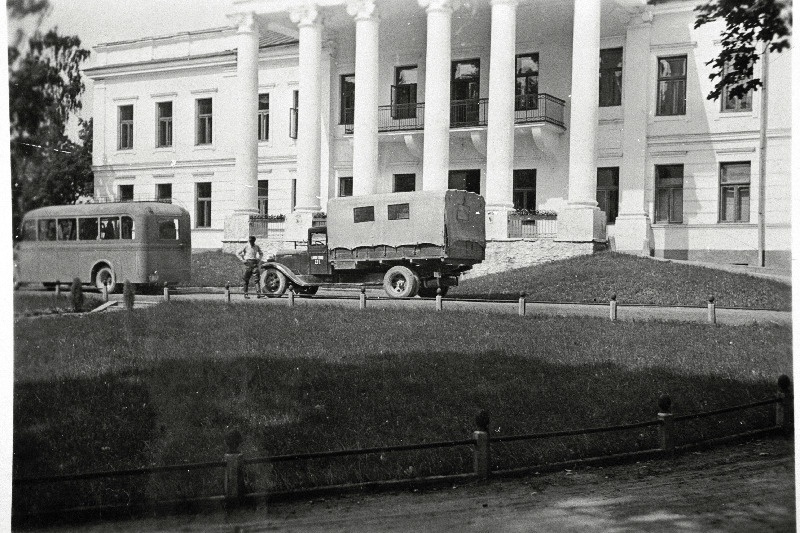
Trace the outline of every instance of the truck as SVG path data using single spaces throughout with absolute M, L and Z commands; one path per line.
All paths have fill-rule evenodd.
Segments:
M 309 228 L 306 245 L 281 251 L 264 261 L 260 280 L 263 294 L 278 298 L 288 289 L 302 296 L 314 296 L 320 286 L 354 285 L 382 286 L 388 296 L 394 298 L 435 296 L 439 288 L 444 296 L 450 286 L 457 286 L 459 277 L 485 258 L 485 201 L 479 194 L 458 190 L 404 192 L 335 198 L 328 201 L 327 225 Z

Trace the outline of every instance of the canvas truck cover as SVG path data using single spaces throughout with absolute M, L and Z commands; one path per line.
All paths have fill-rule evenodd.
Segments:
M 330 249 L 342 248 L 352 250 L 360 247 L 389 246 L 393 247 L 426 244 L 447 248 L 462 240 L 478 244 L 481 248 L 485 248 L 485 201 L 480 195 L 459 190 L 441 190 L 381 194 L 329 199 L 327 206 L 328 244 Z

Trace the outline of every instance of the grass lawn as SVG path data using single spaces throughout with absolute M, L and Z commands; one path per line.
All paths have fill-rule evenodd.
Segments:
M 233 254 L 216 251 L 205 251 L 192 253 L 192 272 L 191 281 L 182 285 L 194 287 L 224 287 L 227 282 L 233 287 L 242 284 L 243 267 L 240 260 Z
M 14 293 L 14 315 L 27 315 L 50 314 L 69 312 L 73 312 L 73 306 L 69 290 L 67 289 L 61 293 L 60 297 L 55 297 L 55 292 L 43 293 Z M 103 300 L 89 294 L 84 293 L 84 300 L 83 311 L 87 312 L 103 304 Z
M 452 287 L 447 297 L 518 299 L 520 291 L 526 291 L 529 301 L 590 303 L 607 302 L 614 293 L 621 304 L 643 304 L 705 306 L 709 295 L 714 295 L 718 307 L 734 307 L 791 310 L 791 286 L 776 281 L 703 267 L 654 260 L 648 258 L 611 252 L 602 252 L 591 255 L 582 256 L 465 280 L 457 287 Z
M 477 411 L 488 409 L 493 433 L 504 434 L 596 426 L 654 419 L 658 394 L 671 393 L 676 414 L 764 399 L 774 392 L 777 375 L 791 372 L 791 328 L 773 326 L 717 327 L 700 324 L 608 321 L 582 318 L 512 317 L 479 313 L 437 313 L 407 310 L 346 310 L 330 307 L 286 308 L 191 302 L 175 302 L 141 310 L 15 324 L 14 475 L 18 477 L 222 459 L 225 430 L 236 426 L 244 436 L 243 452 L 248 456 L 469 438 Z M 471 471 L 471 455 L 466 449 L 291 464 L 249 469 L 248 486 L 263 490 L 270 470 L 276 488 Z M 656 446 L 655 431 L 623 435 L 539 441 L 533 446 L 497 446 L 493 453 L 496 467 L 512 466 L 625 449 Z M 221 492 L 221 474 L 210 481 L 156 476 L 120 479 L 102 494 L 108 500 L 142 495 L 165 498 L 184 493 Z M 68 501 L 90 492 L 76 485 L 66 489 L 34 487 L 16 491 L 17 501 Z M 708 421 L 703 428 L 683 429 L 694 436 L 743 428 L 752 420 Z M 757 412 L 764 420 L 768 407 Z

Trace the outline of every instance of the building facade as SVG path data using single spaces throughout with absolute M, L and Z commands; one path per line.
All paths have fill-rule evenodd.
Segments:
M 277 242 L 302 240 L 331 196 L 455 188 L 474 191 L 486 197 L 489 255 L 568 256 L 607 242 L 618 251 L 672 258 L 735 263 L 790 265 L 790 54 L 769 55 L 767 102 L 761 90 L 742 98 L 705 99 L 712 86 L 707 62 L 718 54 L 721 25 L 693 29 L 696 2 L 670 1 L 650 5 L 640 0 L 235 0 L 227 7 L 231 27 L 97 46 L 97 65 L 85 71 L 94 80 L 94 156 L 96 196 L 120 199 L 164 199 L 183 205 L 191 212 L 195 248 L 232 248 L 254 232 Z

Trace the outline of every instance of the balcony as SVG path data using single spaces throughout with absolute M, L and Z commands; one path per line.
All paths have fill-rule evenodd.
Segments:
M 544 239 L 552 239 L 556 237 L 557 233 L 557 216 L 553 213 L 539 213 L 527 214 L 523 211 L 521 212 L 512 212 L 508 214 L 508 238 L 515 238 Z
M 514 124 L 526 124 L 549 123 L 564 129 L 564 100 L 543 93 L 533 95 L 515 97 Z M 411 103 L 378 106 L 378 133 L 419 131 L 424 129 L 424 103 Z M 452 129 L 479 127 L 486 127 L 488 123 L 488 98 L 450 101 L 450 125 Z M 342 119 L 345 134 L 352 135 L 354 128 L 353 121 L 354 111 L 351 107 L 343 111 Z

